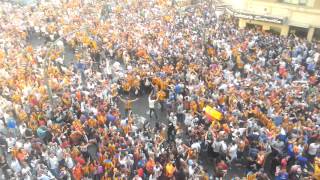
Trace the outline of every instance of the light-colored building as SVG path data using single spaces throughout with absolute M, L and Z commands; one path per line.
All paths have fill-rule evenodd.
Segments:
M 313 39 L 320 40 L 320 0 L 221 0 L 228 6 L 227 11 L 237 17 L 239 17 L 239 27 L 244 28 L 250 26 L 259 26 L 262 30 L 274 32 L 284 36 L 287 36 L 292 33 L 296 34 L 298 36 L 307 38 L 310 42 Z

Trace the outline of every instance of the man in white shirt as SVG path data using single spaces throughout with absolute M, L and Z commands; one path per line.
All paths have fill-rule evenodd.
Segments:
M 227 149 L 228 147 L 225 141 L 222 140 L 221 142 L 220 153 L 220 157 L 223 159 L 225 159 L 227 154 Z
M 74 166 L 74 162 L 69 153 L 66 153 L 65 156 L 65 164 L 70 171 Z
M 219 154 L 221 147 L 221 142 L 219 140 L 215 140 L 212 144 L 213 152 L 214 152 L 213 157 L 216 158 L 220 155 Z
M 142 180 L 142 179 L 139 175 L 135 175 L 137 176 L 134 176 L 133 180 Z
M 49 160 L 49 163 L 50 169 L 54 176 L 58 177 L 59 175 L 59 162 L 57 156 L 56 156 L 53 154 L 51 154 L 48 160 Z
M 158 161 L 156 165 L 154 168 L 154 174 L 156 178 L 159 178 L 161 176 L 162 172 L 161 169 L 162 171 L 162 167 L 160 163 L 159 165 Z
M 229 161 L 231 164 L 232 161 L 237 159 L 237 148 L 238 148 L 237 144 L 234 143 L 230 145 L 228 149 L 228 155 L 230 159 Z
M 28 141 L 23 144 L 23 148 L 27 153 L 31 154 L 32 149 L 32 145 L 30 141 Z
M 21 173 L 23 177 L 24 180 L 31 180 L 31 175 L 32 177 L 31 171 L 31 167 L 30 169 L 29 165 L 25 164 L 23 164 L 23 169 L 22 167 Z
M 22 168 L 21 167 L 21 166 L 18 160 L 16 159 L 12 160 L 12 161 L 10 165 L 11 169 L 16 173 L 20 173 Z
M 43 173 L 44 174 L 40 174 L 37 178 L 37 180 L 50 180 L 50 177 L 46 175 Z
M 314 142 L 310 144 L 308 150 L 308 154 L 310 157 L 310 159 L 314 159 L 315 155 L 316 156 L 318 150 L 319 152 L 320 144 L 318 142 Z
M 6 138 L 6 139 L 8 146 L 8 151 L 9 153 L 14 146 L 15 146 L 16 140 L 14 137 L 8 137 L 10 138 Z
M 153 96 L 151 95 L 154 93 L 151 93 L 148 98 L 149 104 L 149 113 L 150 119 L 152 118 L 152 114 L 154 114 L 157 121 L 158 117 L 157 114 L 155 110 L 155 103 L 159 100 L 157 99 Z

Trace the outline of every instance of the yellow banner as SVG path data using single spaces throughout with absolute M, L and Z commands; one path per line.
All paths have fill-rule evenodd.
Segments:
M 205 112 L 207 116 L 208 116 L 214 120 L 219 120 L 219 121 L 221 120 L 223 116 L 222 113 L 213 108 L 209 106 L 206 106 L 205 108 Z

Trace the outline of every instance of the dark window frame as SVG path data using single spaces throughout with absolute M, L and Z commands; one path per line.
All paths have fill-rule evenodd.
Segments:
M 292 5 L 296 5 L 307 6 L 308 2 L 308 0 L 299 0 L 299 2 L 297 3 L 290 2 L 286 2 L 286 0 L 279 0 L 280 3 L 283 3 Z M 306 2 L 301 2 L 301 1 L 305 1 Z

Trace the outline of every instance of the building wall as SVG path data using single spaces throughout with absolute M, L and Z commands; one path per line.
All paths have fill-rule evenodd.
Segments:
M 301 27 L 310 27 L 308 26 L 316 27 L 320 27 L 320 8 L 316 8 L 312 7 L 304 6 L 293 5 L 285 3 L 273 2 L 276 0 L 247 0 L 247 5 L 245 10 L 250 12 L 255 13 L 273 16 L 276 17 L 287 17 L 288 19 L 288 25 L 293 25 Z M 320 1 L 320 0 L 316 0 L 315 2 L 319 3 Z
M 315 0 L 314 7 L 315 8 L 320 9 L 320 0 Z
M 281 27 L 281 35 L 288 35 L 290 26 L 294 26 L 298 27 L 307 28 L 309 31 L 307 38 L 311 40 L 313 36 L 314 28 L 320 28 L 320 0 L 308 0 L 306 5 L 298 5 L 283 3 L 279 0 L 225 0 L 225 3 L 231 5 L 234 10 L 256 15 L 260 15 L 272 17 L 277 17 L 287 19 L 283 24 L 279 24 L 269 23 L 261 21 L 255 21 L 244 19 L 240 22 L 243 23 L 239 26 L 242 26 L 247 23 L 253 23 L 261 25 L 267 27 L 277 27 L 277 28 Z M 237 1 L 237 3 L 233 2 Z
M 279 29 L 279 34 L 283 36 L 287 36 L 289 32 L 289 26 L 287 25 L 277 24 L 265 22 L 252 20 L 240 19 L 239 22 L 239 28 L 241 29 L 245 28 L 247 24 L 254 24 L 262 26 L 262 30 L 267 30 L 265 31 L 272 29 Z

